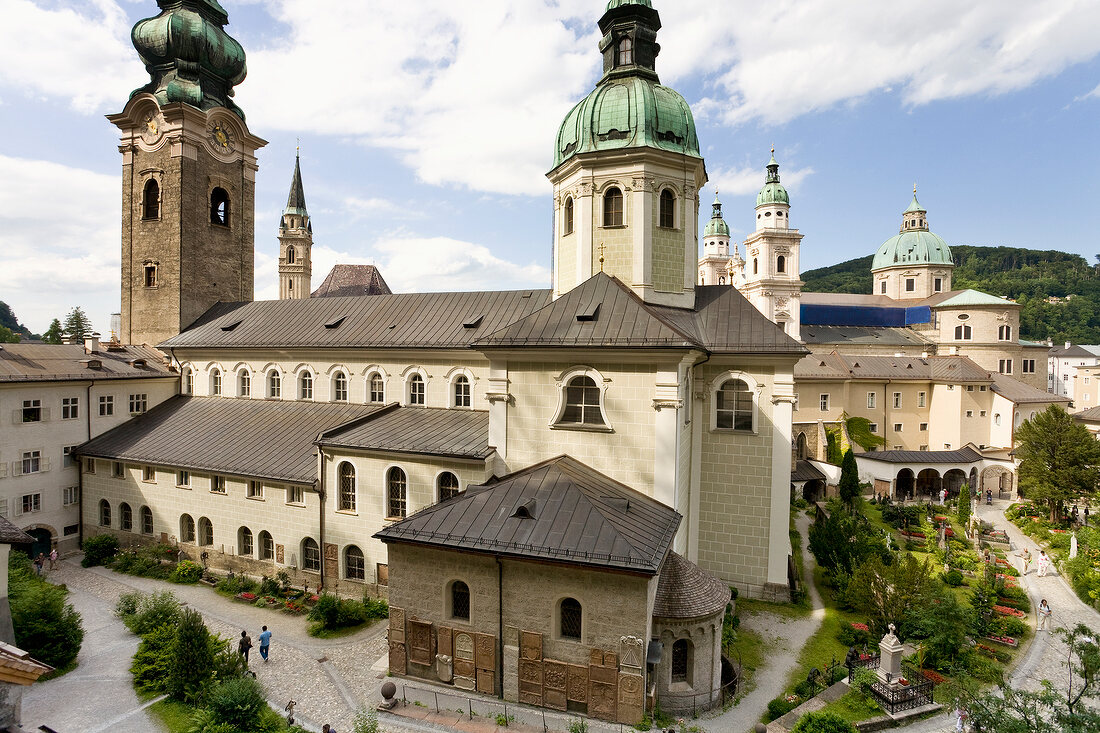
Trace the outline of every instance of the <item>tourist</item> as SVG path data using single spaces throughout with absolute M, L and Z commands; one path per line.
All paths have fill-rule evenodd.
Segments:
M 1084 518 L 1084 526 L 1088 526 L 1089 519 L 1090 513 L 1090 509 L 1088 504 L 1086 504 L 1083 514 Z
M 1037 573 L 1038 577 L 1044 577 L 1049 573 L 1051 562 L 1049 557 L 1045 551 L 1041 551 L 1038 560 Z
M 52 571 L 55 569 L 58 558 L 58 554 L 55 546 L 51 551 L 49 555 L 49 570 Z
M 238 651 L 245 659 L 247 665 L 249 658 L 249 652 L 252 647 L 252 643 L 250 638 L 245 630 L 242 630 L 240 639 L 238 645 Z
M 1045 630 L 1049 631 L 1049 625 L 1052 612 L 1046 599 L 1042 599 L 1038 612 L 1039 620 L 1039 630 Z
M 35 558 L 33 562 L 36 574 L 36 575 L 40 576 L 42 575 L 45 558 L 44 554 L 40 552 Z
M 1079 510 L 1077 504 L 1074 504 L 1072 508 L 1071 519 L 1072 524 L 1076 526 L 1079 522 Z
M 955 729 L 957 733 L 962 733 L 964 730 L 965 722 L 968 717 L 968 715 L 962 706 L 961 701 L 957 700 L 955 705 L 956 727 Z
M 268 660 L 268 658 L 270 641 L 272 634 L 268 629 L 266 625 L 262 626 L 262 631 L 258 638 L 260 643 L 259 648 L 259 652 L 265 664 Z
M 322 733 L 336 733 L 336 729 L 329 724 L 325 723 L 322 728 Z
M 1030 571 L 1030 565 L 1032 561 L 1032 556 L 1029 549 L 1025 549 L 1024 553 L 1022 555 L 1022 575 L 1027 575 Z

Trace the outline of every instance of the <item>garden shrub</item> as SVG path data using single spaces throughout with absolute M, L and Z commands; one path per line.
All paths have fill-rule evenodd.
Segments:
M 952 569 L 944 575 L 944 581 L 948 586 L 957 587 L 963 585 L 964 581 L 963 577 L 960 571 L 955 569 Z
M 331 630 L 355 626 L 368 620 L 366 607 L 363 603 L 352 599 L 339 599 L 334 594 L 324 593 L 320 597 L 315 605 L 308 614 L 307 619 L 317 623 L 320 629 Z
M 175 626 L 165 625 L 151 630 L 144 634 L 136 652 L 130 669 L 136 687 L 139 691 L 160 693 L 165 691 L 173 660 L 171 653 L 176 631 Z
M 124 620 L 129 617 L 135 614 L 144 594 L 138 591 L 122 593 L 116 603 L 115 614 Z
M 770 701 L 767 706 L 766 722 L 770 722 L 784 715 L 792 710 L 800 704 L 797 700 L 793 701 L 789 701 L 782 695 Z
M 1029 628 L 1021 619 L 1009 616 L 1005 616 L 997 619 L 993 624 L 996 634 L 1002 636 L 1009 636 L 1018 638 L 1025 636 L 1028 632 Z
M 82 549 L 85 553 L 81 563 L 83 567 L 90 567 L 103 564 L 117 554 L 119 547 L 118 539 L 112 535 L 103 534 L 87 538 L 82 542 Z
M 30 654 L 33 658 L 55 668 L 63 668 L 77 658 L 85 634 L 81 618 L 72 605 L 66 602 L 67 590 L 61 587 L 52 585 L 36 577 L 21 578 L 9 574 L 9 601 L 16 646 Z
M 129 615 L 119 614 L 129 630 L 138 635 L 143 635 L 162 626 L 173 625 L 179 620 L 181 605 L 172 593 L 164 591 L 147 594 L 140 594 L 135 606 Z M 124 599 L 120 598 L 119 605 L 123 604 Z M 130 602 L 127 598 L 126 604 L 129 608 Z
M 999 682 L 1003 676 L 1002 667 L 993 661 L 977 654 L 970 654 L 966 660 L 966 666 L 970 675 L 981 682 L 994 683 Z
M 808 713 L 802 716 L 792 729 L 790 733 L 858 733 L 857 728 L 842 717 L 834 713 L 821 711 Z
M 274 578 L 263 576 L 260 583 L 259 594 L 263 596 L 277 596 L 282 593 L 282 589 L 278 581 Z
M 373 598 L 365 597 L 363 603 L 368 619 L 380 619 L 389 617 L 389 609 L 387 600 L 382 598 Z
M 216 586 L 216 590 L 232 595 L 236 595 L 243 592 L 258 593 L 260 589 L 260 584 L 256 581 L 243 575 L 237 575 L 231 574 L 219 581 Z
M 211 636 L 204 623 L 200 613 L 190 608 L 186 608 L 181 611 L 170 654 L 172 662 L 166 686 L 167 693 L 173 698 L 180 701 L 193 704 L 200 701 L 211 678 L 211 671 L 214 667 L 215 656 L 211 641 Z
M 184 560 L 177 565 L 170 578 L 174 583 L 186 584 L 195 583 L 202 577 L 203 571 L 202 566 L 190 560 Z
M 850 647 L 854 646 L 859 647 L 865 646 L 871 642 L 871 634 L 869 628 L 866 624 L 846 624 L 841 627 L 836 636 L 837 640 L 846 647 Z
M 242 676 L 237 678 L 221 681 L 212 688 L 206 698 L 206 705 L 212 712 L 217 723 L 231 725 L 242 730 L 252 730 L 261 711 L 267 707 L 263 692 L 258 682 L 252 676 Z

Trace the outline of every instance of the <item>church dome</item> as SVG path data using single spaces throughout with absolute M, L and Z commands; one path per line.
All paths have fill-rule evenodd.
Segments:
M 779 165 L 774 156 L 774 149 L 767 168 L 768 172 L 765 184 L 759 192 L 757 197 L 756 206 L 772 204 L 789 204 L 789 194 L 780 182 L 778 171 Z
M 712 217 L 708 222 L 704 230 L 704 237 L 721 236 L 728 238 L 730 235 L 730 230 L 722 215 L 720 201 L 716 193 L 712 211 Z
M 915 265 L 940 265 L 950 267 L 954 266 L 951 250 L 943 239 L 929 230 L 927 221 L 926 210 L 918 203 L 915 188 L 913 200 L 903 214 L 903 221 L 899 234 L 892 237 L 881 245 L 873 258 L 872 271 L 898 266 Z

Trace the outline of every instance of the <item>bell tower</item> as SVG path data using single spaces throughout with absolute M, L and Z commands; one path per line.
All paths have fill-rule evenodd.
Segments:
M 149 83 L 133 92 L 123 111 L 107 118 L 121 130 L 120 146 L 123 162 L 121 309 L 121 340 L 126 343 L 155 345 L 179 333 L 218 301 L 250 301 L 253 297 L 254 263 L 254 208 L 256 151 L 267 143 L 249 132 L 243 111 L 232 102 L 233 88 L 246 77 L 245 51 L 224 29 L 229 17 L 216 0 L 158 0 L 160 15 L 137 22 L 130 36 L 151 77 Z
M 800 296 L 803 283 L 800 278 L 799 261 L 800 242 L 803 236 L 789 225 L 790 206 L 788 193 L 780 182 L 779 165 L 775 158 L 774 147 L 768 164 L 765 184 L 758 194 L 756 208 L 756 230 L 745 239 L 744 282 L 739 286 L 743 294 L 763 315 L 782 327 L 787 334 L 800 341 Z
M 311 270 L 312 228 L 306 205 L 300 169 L 300 156 L 296 155 L 295 168 L 286 207 L 284 211 L 279 232 L 280 251 L 279 260 L 279 299 L 308 299 L 311 293 Z

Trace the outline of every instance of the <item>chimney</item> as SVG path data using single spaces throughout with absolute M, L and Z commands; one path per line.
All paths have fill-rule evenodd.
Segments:
M 951 346 L 950 349 L 950 355 L 955 356 L 959 355 L 958 354 L 958 347 L 956 346 Z
M 84 337 L 84 347 L 87 354 L 94 354 L 98 352 L 100 348 L 100 333 L 94 333 L 89 334 Z

